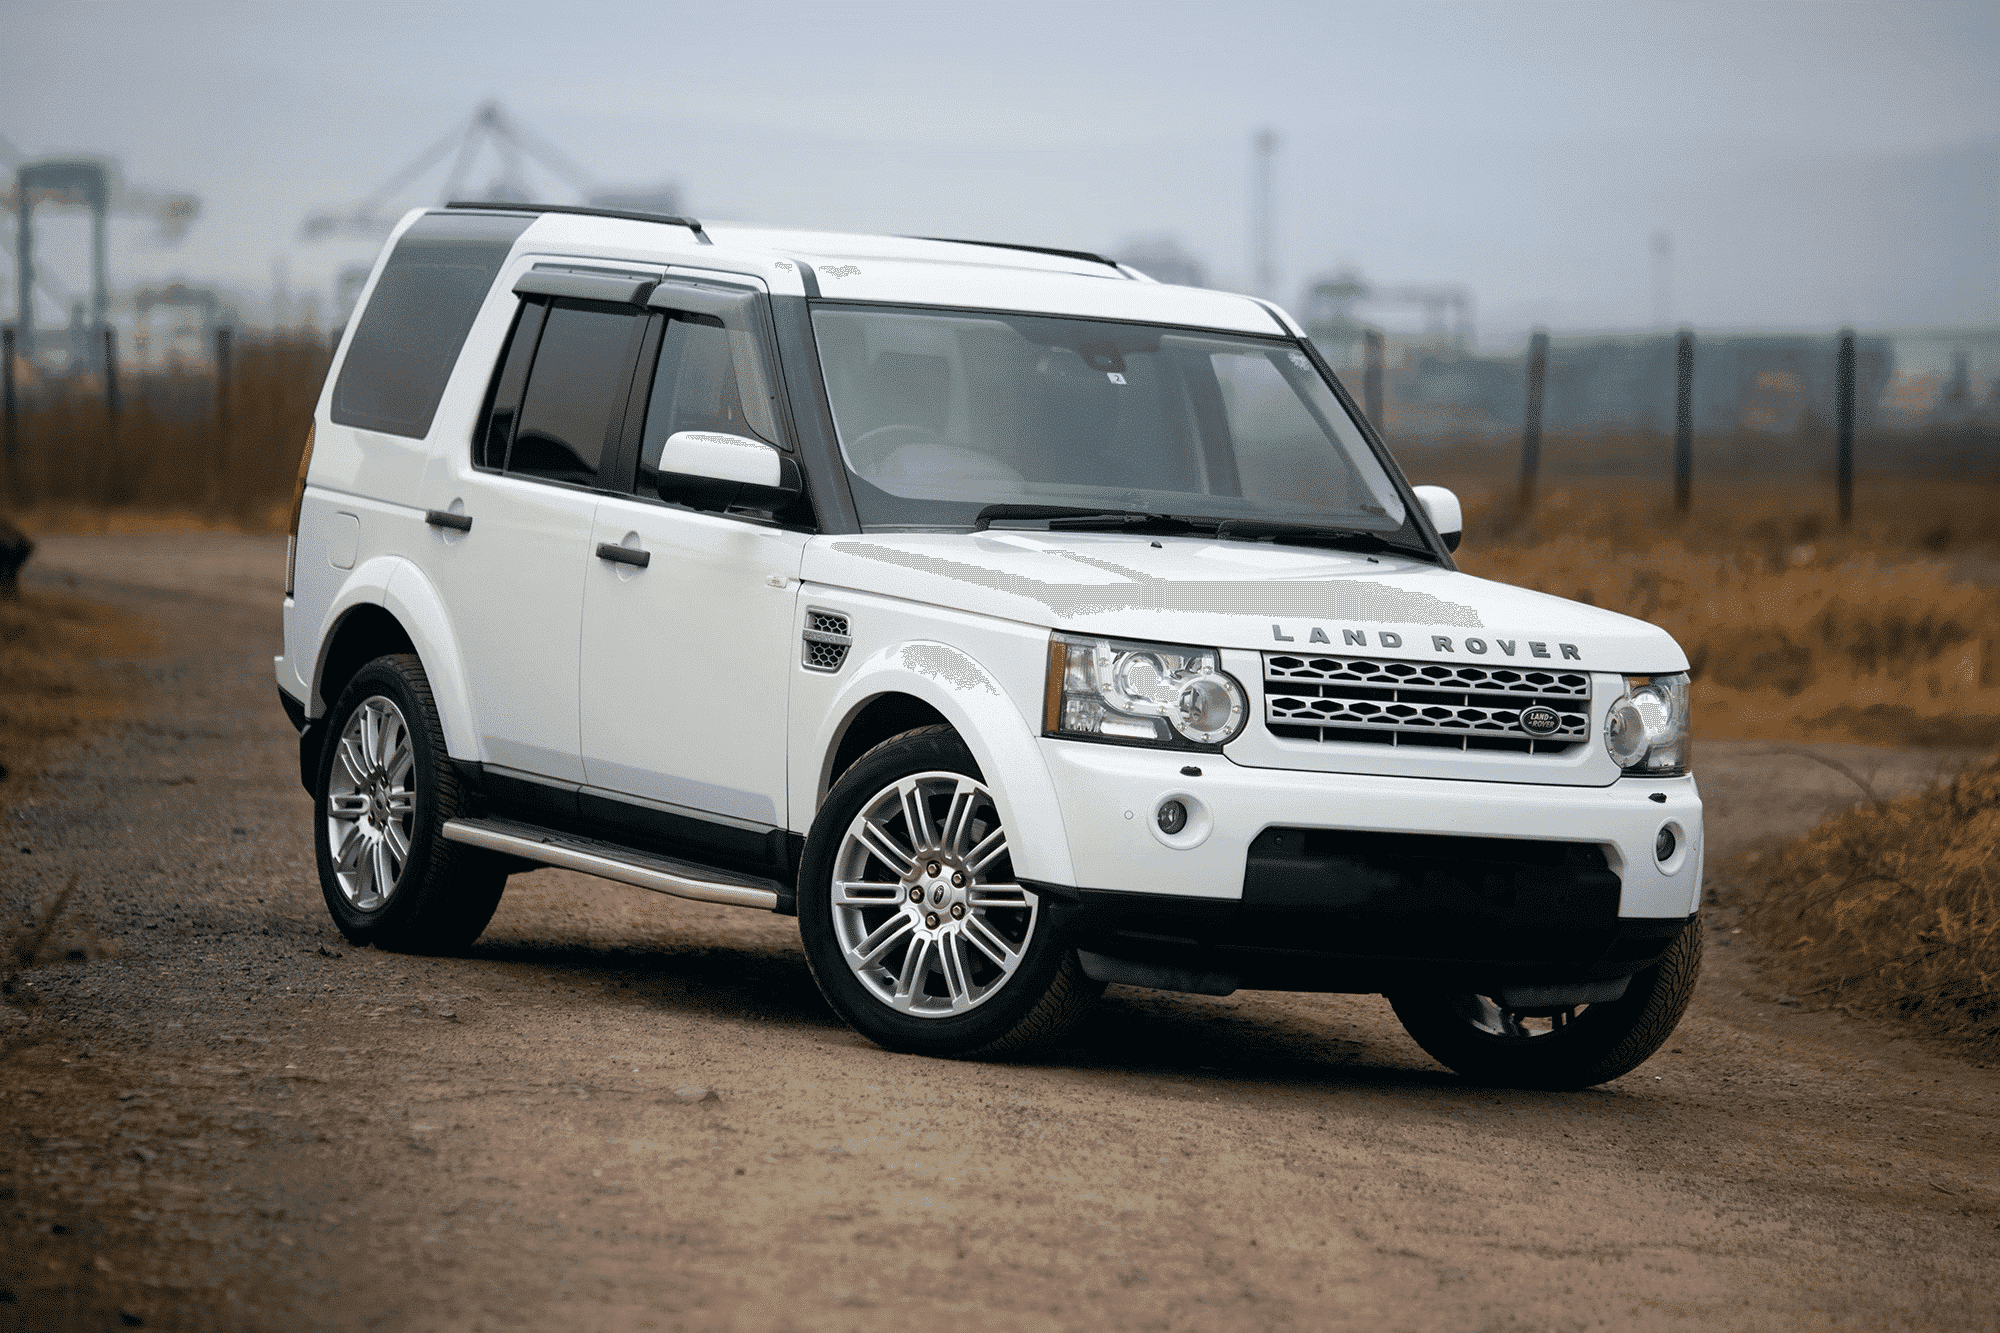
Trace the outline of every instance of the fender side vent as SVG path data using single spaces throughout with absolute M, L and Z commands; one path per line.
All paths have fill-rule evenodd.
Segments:
M 802 665 L 808 670 L 829 673 L 840 671 L 852 643 L 847 615 L 820 608 L 807 607 L 803 639 Z

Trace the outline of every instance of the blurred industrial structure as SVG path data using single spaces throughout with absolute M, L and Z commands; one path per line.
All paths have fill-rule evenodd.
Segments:
M 200 212 L 200 201 L 192 194 L 149 189 L 126 182 L 115 161 L 100 157 L 51 157 L 27 160 L 11 143 L 0 137 L 0 159 L 13 173 L 0 200 L 12 233 L 7 247 L 13 259 L 13 324 L 16 353 L 28 365 L 61 371 L 82 366 L 102 370 L 103 331 L 110 328 L 114 310 L 131 311 L 132 292 L 115 293 L 110 273 L 109 224 L 114 216 L 149 222 L 158 241 L 169 246 L 179 242 Z M 90 225 L 88 295 L 76 296 L 49 272 L 38 250 L 38 218 L 43 210 L 88 214 Z M 62 322 L 47 321 L 42 308 L 53 303 Z
M 1207 269 L 1196 256 L 1189 252 L 1177 237 L 1165 232 L 1132 238 L 1114 252 L 1119 261 L 1139 270 L 1161 283 L 1199 287 L 1208 286 Z
M 599 207 L 679 213 L 680 187 L 670 182 L 644 187 L 609 187 L 598 181 L 560 150 L 513 120 L 499 102 L 491 99 L 477 107 L 469 119 L 418 154 L 366 197 L 347 206 L 310 211 L 300 223 L 300 239 L 317 240 L 341 237 L 379 241 L 387 236 L 409 201 L 397 202 L 419 181 L 449 160 L 451 164 L 432 203 L 468 198 L 512 202 L 551 201 L 557 192 L 534 190 L 528 172 L 529 165 L 538 167 L 586 204 Z
M 470 198 L 498 202 L 553 202 L 566 194 L 595 207 L 678 214 L 683 204 L 679 184 L 670 181 L 644 186 L 609 186 L 598 180 L 551 143 L 521 126 L 496 99 L 478 105 L 469 118 L 418 154 L 367 195 L 347 205 L 311 210 L 301 221 L 298 236 L 305 241 L 348 239 L 378 244 L 389 235 L 399 217 L 411 204 L 419 182 L 450 162 L 434 195 L 414 202 L 439 203 Z M 336 279 L 335 324 L 343 326 L 367 278 L 367 263 L 345 267 Z M 530 167 L 553 179 L 557 189 L 535 189 Z
M 0 137 L 0 230 L 12 267 L 12 288 L 0 276 L 0 307 L 12 309 L 13 383 L 22 394 L 70 380 L 111 382 L 123 373 L 130 393 L 147 373 L 212 375 L 219 338 L 245 323 L 243 299 L 198 280 L 119 284 L 113 232 L 171 246 L 185 235 L 202 208 L 193 194 L 140 187 L 125 180 L 116 162 L 101 156 L 28 157 Z M 1462 283 L 1376 281 L 1350 265 L 1310 278 L 1292 306 L 1332 365 L 1363 394 L 1371 414 L 1396 441 L 1506 439 L 1522 429 L 1527 399 L 1528 347 L 1482 352 L 1477 339 L 1475 294 Z M 472 197 L 514 202 L 568 198 L 603 207 L 678 214 L 684 205 L 679 184 L 610 187 L 489 100 L 356 201 L 310 211 L 299 221 L 297 241 L 359 243 L 333 281 L 333 324 L 343 325 L 366 280 L 374 251 L 409 205 Z M 1652 330 L 1544 338 L 1539 425 L 1552 432 L 1666 431 L 1676 423 L 1677 339 L 1673 326 L 1673 237 L 1652 235 Z M 1972 327 L 1867 331 L 1853 345 L 1854 418 L 1860 427 L 2000 429 L 2000 323 Z M 1836 341 L 1832 334 L 1698 332 L 1693 341 L 1692 430 L 1774 438 L 1818 429 L 1835 394 Z M 1266 292 L 1280 281 L 1276 131 L 1265 129 L 1250 139 L 1250 282 Z M 1201 286 L 1211 281 L 1204 259 L 1172 234 L 1153 232 L 1118 246 L 1119 257 L 1162 282 Z M 282 256 L 274 261 L 272 328 L 296 325 Z M 74 223 L 47 225 L 64 215 L 89 221 L 82 246 Z M 76 290 L 57 275 L 87 271 L 87 286 Z

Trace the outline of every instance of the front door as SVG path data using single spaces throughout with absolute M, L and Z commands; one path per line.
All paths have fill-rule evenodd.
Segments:
M 802 654 L 796 623 L 799 569 L 808 535 L 791 515 L 749 511 L 703 512 L 658 500 L 656 466 L 665 437 L 678 430 L 705 429 L 779 440 L 751 301 L 695 301 L 699 309 L 664 312 L 638 449 L 635 495 L 600 499 L 591 536 L 592 557 L 585 578 L 580 668 L 582 749 L 587 786 L 765 830 L 786 827 L 786 746 L 789 679 Z M 595 555 L 601 545 L 644 554 L 645 566 Z

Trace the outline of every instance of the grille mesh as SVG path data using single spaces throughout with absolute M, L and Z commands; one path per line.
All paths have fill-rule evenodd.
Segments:
M 840 671 L 852 643 L 848 619 L 844 614 L 817 608 L 808 608 L 803 632 L 802 663 L 805 669 L 830 673 Z
M 1265 721 L 1271 733 L 1284 738 L 1543 754 L 1560 754 L 1587 739 L 1590 714 L 1590 683 L 1588 674 L 1521 667 L 1415 662 L 1278 653 L 1265 655 Z M 1522 726 L 1523 712 L 1540 707 L 1554 713 L 1555 729 L 1536 734 Z

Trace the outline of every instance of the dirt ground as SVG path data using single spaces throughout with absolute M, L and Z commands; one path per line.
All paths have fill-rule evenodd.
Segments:
M 789 919 L 693 904 L 551 870 L 515 878 L 489 932 L 468 958 L 428 960 L 348 947 L 320 904 L 292 736 L 272 693 L 283 539 L 198 535 L 49 537 L 28 573 L 159 621 L 166 651 L 131 666 L 141 710 L 32 782 L 0 786 L 0 905 L 10 923 L 78 877 L 57 942 L 90 956 L 26 972 L 32 1007 L 0 1011 L 0 1324 L 9 1329 L 1148 1329 L 1564 1330 L 1991 1329 L 2000 1323 L 2000 1072 L 1857 1020 L 1808 1011 L 1759 982 L 1721 904 L 1696 1005 L 1666 1051 L 1610 1087 L 1560 1095 L 1469 1088 L 1426 1059 L 1376 996 L 1187 997 L 1114 987 L 1072 1043 L 1029 1064 L 993 1065 L 893 1056 L 839 1025 L 816 995 Z M 1703 745 L 1697 757 L 1716 855 L 1803 829 L 1858 795 L 1851 781 L 1806 757 L 1743 741 Z M 1816 746 L 1892 793 L 1921 784 L 1951 755 Z

